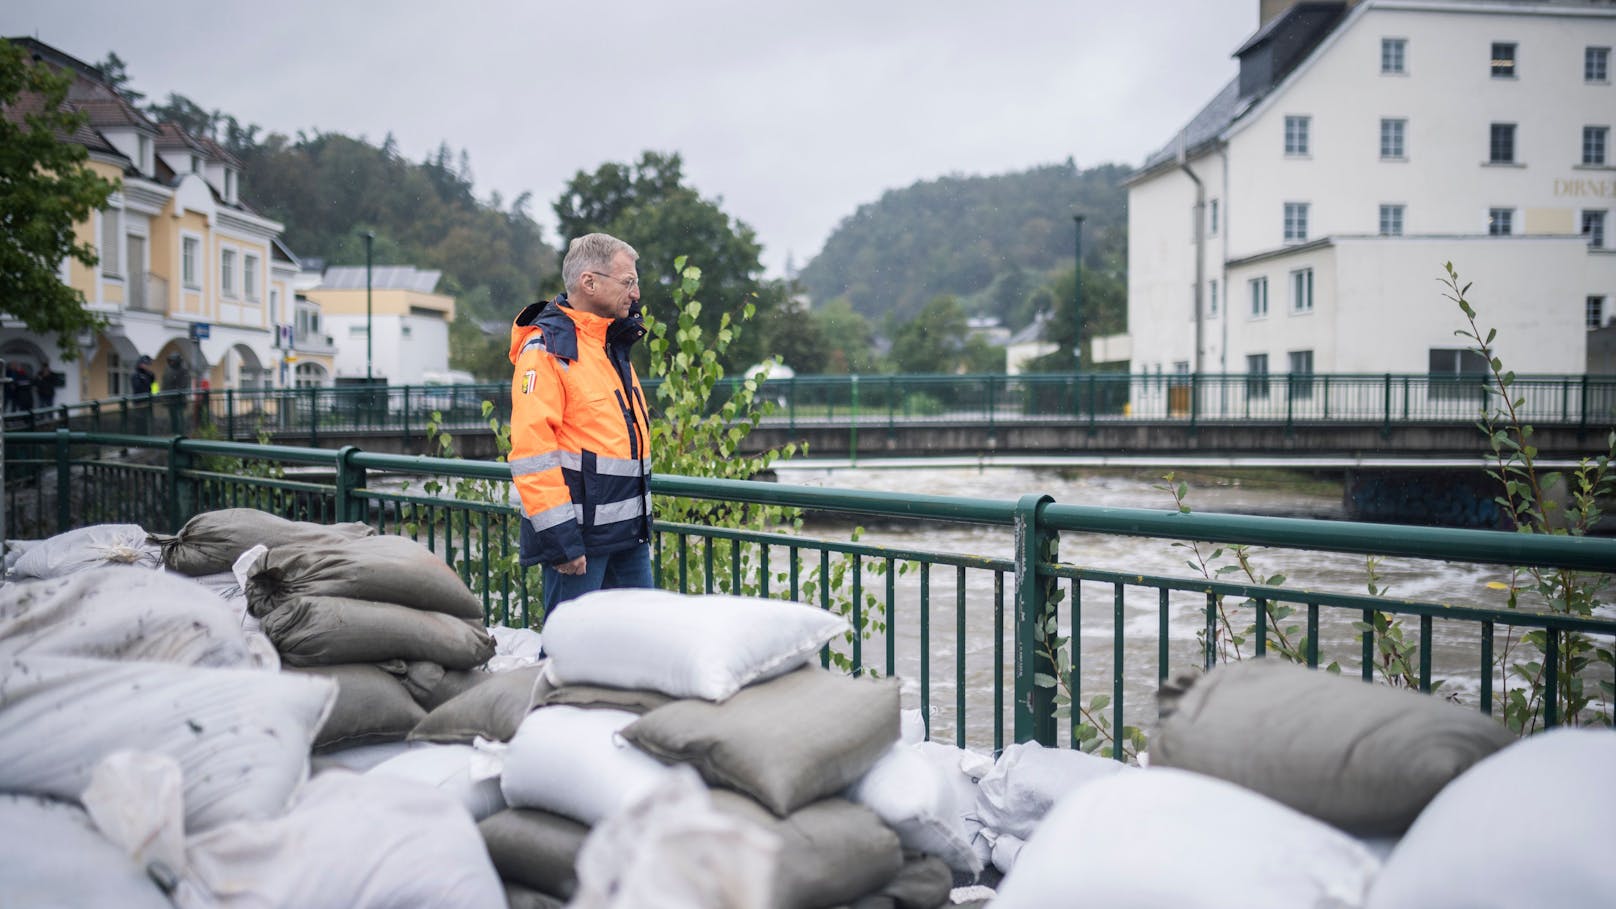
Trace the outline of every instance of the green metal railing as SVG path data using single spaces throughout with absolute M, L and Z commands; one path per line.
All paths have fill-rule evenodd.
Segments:
M 1498 401 L 1481 378 L 1407 374 L 1145 375 L 1091 374 L 803 376 L 766 381 L 759 395 L 775 407 L 765 424 L 879 427 L 923 422 L 992 427 L 1000 423 L 1162 421 L 1194 424 L 1228 422 L 1279 424 L 1348 423 L 1379 425 L 1387 435 L 1395 425 L 1474 422 L 1484 406 Z M 171 393 L 81 403 L 6 417 L 8 430 L 40 430 L 64 426 L 87 432 L 192 432 L 204 422 L 222 438 L 253 440 L 262 432 L 303 437 L 317 448 L 324 433 L 376 430 L 419 436 L 434 412 L 449 429 L 485 428 L 481 402 L 490 401 L 497 416 L 510 413 L 509 383 L 467 385 L 377 385 Z M 1520 420 L 1538 425 L 1599 429 L 1616 425 L 1616 375 L 1517 376 L 1512 393 L 1521 400 Z M 715 388 L 710 405 L 716 410 L 735 393 L 744 379 L 728 377 Z M 654 405 L 656 380 L 644 383 Z
M 1217 633 L 1228 612 L 1256 625 L 1248 656 L 1261 656 L 1287 646 L 1311 667 L 1335 661 L 1371 680 L 1376 674 L 1376 633 L 1352 630 L 1381 612 L 1417 624 L 1417 685 L 1425 691 L 1440 677 L 1477 679 L 1474 707 L 1491 713 L 1508 676 L 1494 657 L 1526 646 L 1523 634 L 1540 634 L 1545 727 L 1567 721 L 1557 712 L 1567 686 L 1609 681 L 1609 669 L 1598 664 L 1569 679 L 1560 660 L 1573 636 L 1588 636 L 1601 647 L 1616 647 L 1616 620 L 1137 572 L 1097 564 L 1084 553 L 1094 535 L 1156 539 L 1164 546 L 1191 541 L 1610 574 L 1616 567 L 1616 540 L 1083 506 L 1055 503 L 1037 494 L 1004 500 L 813 488 L 772 483 L 655 476 L 654 496 L 812 510 L 816 514 L 970 526 L 987 530 L 1003 554 L 991 556 L 884 546 L 833 536 L 658 523 L 654 537 L 660 586 L 683 591 L 748 591 L 841 609 L 862 633 L 833 647 L 852 669 L 912 678 L 931 733 L 967 745 L 1002 749 L 1007 737 L 1073 744 L 1101 717 L 1115 730 L 1148 722 L 1151 690 L 1174 666 L 1210 666 L 1227 657 Z M 484 602 L 489 622 L 527 626 L 539 623 L 537 576 L 513 565 L 519 514 L 509 502 L 508 467 L 495 463 L 189 439 L 61 432 L 7 434 L 7 529 L 12 538 L 37 538 L 93 523 L 128 522 L 171 533 L 196 512 L 231 506 L 258 507 L 303 521 L 367 520 L 383 532 L 411 535 L 443 555 Z M 1058 681 L 1077 706 L 1059 728 L 1050 681 Z M 482 496 L 456 497 L 450 492 L 461 482 L 481 484 Z M 1125 742 L 1115 734 L 1109 752 L 1121 759 Z M 1064 633 L 1064 658 L 1052 641 Z M 1085 627 L 1109 619 L 1108 631 Z

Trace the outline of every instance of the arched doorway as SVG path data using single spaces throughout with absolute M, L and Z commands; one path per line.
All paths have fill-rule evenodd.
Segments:
M 229 388 L 247 391 L 270 388 L 270 371 L 264 367 L 256 352 L 246 345 L 237 344 L 232 346 L 224 353 L 208 375 L 210 386 L 215 390 Z
M 150 388 L 138 389 L 132 388 L 132 374 L 140 355 L 134 343 L 125 335 L 104 333 L 98 334 L 95 344 L 84 365 L 83 376 L 83 400 L 98 400 L 148 392 Z
M 321 364 L 312 362 L 297 363 L 295 374 L 295 388 L 324 387 L 330 384 L 328 371 Z
M 11 379 L 4 386 L 4 407 L 5 411 L 34 409 L 39 403 L 35 395 L 34 380 L 41 366 L 49 362 L 45 352 L 29 338 L 14 338 L 0 345 L 0 359 L 5 360 L 6 378 Z

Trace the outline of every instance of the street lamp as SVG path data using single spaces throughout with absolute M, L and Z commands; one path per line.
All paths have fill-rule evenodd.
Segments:
M 1074 214 L 1074 220 L 1076 228 L 1073 322 L 1074 321 L 1074 351 L 1075 367 L 1079 373 L 1082 369 L 1082 279 L 1083 273 L 1082 250 L 1082 232 L 1085 216 L 1081 214 Z
M 375 235 L 373 231 L 367 231 L 365 235 L 366 267 L 366 280 L 367 352 L 366 359 L 367 369 L 366 373 L 367 387 L 372 383 L 372 338 L 373 334 L 372 315 L 372 249 Z

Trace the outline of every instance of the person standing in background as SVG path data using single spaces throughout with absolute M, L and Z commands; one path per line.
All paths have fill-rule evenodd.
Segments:
M 47 361 L 40 368 L 35 378 L 38 400 L 40 408 L 49 408 L 54 407 L 56 389 L 65 383 L 65 377 L 53 371 Z
M 157 392 L 157 379 L 152 369 L 153 359 L 148 355 L 141 355 L 131 375 L 131 387 L 127 393 L 131 395 L 147 395 Z

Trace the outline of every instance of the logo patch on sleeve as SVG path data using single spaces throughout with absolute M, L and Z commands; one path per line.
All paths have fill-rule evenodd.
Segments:
M 536 381 L 536 370 L 528 370 L 524 372 L 522 382 L 522 394 L 531 394 Z

